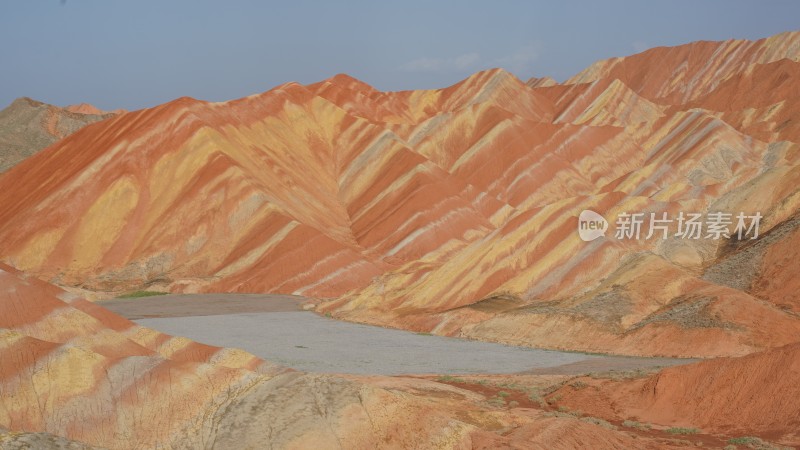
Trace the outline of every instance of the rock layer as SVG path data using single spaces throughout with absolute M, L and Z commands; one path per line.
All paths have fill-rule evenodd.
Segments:
M 385 93 L 343 74 L 306 87 L 291 82 L 259 95 L 220 104 L 184 98 L 150 109 L 126 113 L 82 129 L 27 159 L 0 178 L 0 259 L 0 317 L 0 445 L 95 446 L 117 448 L 347 448 L 668 448 L 687 444 L 647 431 L 620 428 L 625 420 L 648 421 L 660 426 L 701 427 L 705 432 L 772 437 L 784 444 L 797 444 L 798 305 L 796 272 L 798 219 L 798 32 L 753 42 L 696 43 L 597 63 L 565 84 L 534 78 L 526 84 L 500 69 L 480 73 L 444 90 Z M 707 361 L 632 380 L 605 381 L 588 378 L 562 386 L 539 404 L 534 396 L 473 384 L 392 377 L 350 377 L 292 372 L 237 350 L 212 347 L 137 326 L 37 276 L 77 291 L 102 293 L 151 287 L 182 291 L 279 292 L 319 296 L 318 310 L 346 319 L 526 345 L 635 354 L 706 356 L 756 354 Z M 761 237 L 756 240 L 619 239 L 611 235 L 586 243 L 576 233 L 578 213 L 588 208 L 610 217 L 622 212 L 761 212 Z M 556 405 L 583 411 L 594 417 L 555 410 Z
M 795 400 L 800 393 L 796 380 L 800 373 L 800 343 L 737 358 L 720 358 L 684 366 L 665 369 L 658 373 L 638 379 L 618 381 L 599 380 L 583 377 L 553 393 L 550 398 L 558 398 L 557 405 L 614 421 L 631 420 L 643 423 L 655 423 L 666 426 L 701 429 L 706 432 L 723 433 L 732 436 L 768 436 L 788 445 L 800 445 L 800 406 Z
M 348 320 L 532 346 L 644 355 L 683 356 L 741 355 L 794 342 L 799 331 L 793 257 L 798 206 L 798 61 L 800 32 L 754 41 L 701 42 L 599 62 L 562 85 L 540 78 L 525 83 L 499 69 L 480 72 L 445 90 L 382 92 L 343 74 L 306 87 L 292 82 L 261 94 L 218 104 L 183 98 L 154 108 L 123 114 L 71 135 L 0 177 L 0 258 L 9 265 L 68 288 L 103 293 L 151 287 L 178 292 L 270 292 L 300 294 L 325 300 L 317 309 Z M 744 243 L 733 239 L 619 239 L 612 233 L 586 244 L 576 235 L 577 217 L 583 209 L 595 210 L 613 221 L 619 213 L 741 212 L 762 215 L 759 240 Z
M 0 448 L 111 448 L 229 449 L 252 448 L 281 449 L 331 448 L 380 449 L 423 448 L 429 449 L 478 448 L 572 448 L 594 442 L 617 447 L 662 448 L 655 439 L 642 439 L 572 418 L 551 417 L 545 410 L 490 404 L 486 395 L 446 384 L 417 378 L 340 376 L 297 372 L 266 363 L 244 352 L 207 346 L 140 327 L 72 294 L 0 265 Z

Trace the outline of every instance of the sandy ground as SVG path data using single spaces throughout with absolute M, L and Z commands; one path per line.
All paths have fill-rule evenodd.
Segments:
M 196 341 L 219 346 L 240 348 L 268 360 L 309 372 L 322 372 L 393 375 L 402 374 L 462 374 L 519 372 L 536 368 L 559 366 L 595 358 L 589 355 L 524 348 L 484 342 L 428 335 L 334 320 L 308 312 L 269 312 L 259 313 L 141 319 L 136 322 L 169 334 L 184 336 Z
M 525 374 L 538 375 L 574 375 L 592 373 L 621 372 L 630 372 L 645 369 L 665 367 L 686 364 L 693 362 L 700 361 L 701 359 L 650 357 L 638 357 L 607 355 L 598 355 L 597 358 L 586 359 L 554 367 L 535 368 L 524 372 Z
M 500 374 L 516 373 L 564 375 L 615 370 L 621 371 L 685 363 L 691 361 L 665 358 L 635 358 L 586 354 L 535 349 L 462 339 L 427 335 L 335 320 L 302 310 L 303 297 L 284 295 L 189 294 L 103 301 L 99 304 L 142 325 L 211 345 L 240 348 L 268 360 L 307 372 L 396 375 L 403 374 Z
M 306 301 L 305 297 L 277 294 L 176 294 L 137 298 L 128 298 L 99 301 L 98 304 L 118 314 L 131 320 L 159 317 L 178 317 L 220 315 L 239 313 L 278 312 L 302 311 L 302 303 Z
M 184 336 L 197 341 L 218 346 L 241 348 L 258 356 L 302 371 L 360 374 L 495 374 L 516 373 L 566 375 L 614 370 L 623 371 L 656 366 L 666 366 L 690 362 L 686 360 L 663 358 L 642 358 L 596 355 L 535 349 L 461 339 L 426 335 L 334 320 L 301 310 L 305 297 L 271 294 L 185 294 L 102 301 L 97 303 L 140 324 L 174 335 Z

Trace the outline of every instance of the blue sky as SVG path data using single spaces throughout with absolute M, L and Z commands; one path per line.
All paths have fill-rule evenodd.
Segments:
M 696 40 L 755 39 L 800 28 L 800 2 L 792 1 L 678 0 L 666 2 L 636 1 L 378 1 L 285 1 L 277 2 L 234 0 L 2 0 L 0 10 L 0 108 L 21 95 L 60 105 L 88 102 L 105 109 L 135 109 L 156 105 L 184 95 L 212 101 L 226 100 L 264 91 L 287 81 L 314 82 L 344 71 L 384 91 L 448 86 L 479 70 L 501 66 L 523 79 L 548 75 L 562 81 L 597 59 L 631 54 L 653 46 L 676 45 Z

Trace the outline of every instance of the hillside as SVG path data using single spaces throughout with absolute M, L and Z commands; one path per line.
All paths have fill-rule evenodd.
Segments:
M 634 420 L 643 423 L 657 423 L 662 425 L 688 428 L 697 427 L 705 432 L 724 433 L 733 436 L 748 436 L 753 435 L 777 437 L 789 445 L 799 445 L 800 405 L 794 400 L 800 392 L 795 381 L 800 374 L 800 343 L 736 358 L 720 358 L 680 367 L 668 368 L 650 376 L 628 380 L 601 380 L 583 377 L 561 388 L 552 395 L 560 406 L 613 421 Z
M 417 378 L 344 376 L 296 372 L 262 361 L 240 350 L 211 347 L 139 326 L 80 298 L 0 264 L 0 424 L 0 448 L 176 448 L 464 448 L 570 448 L 592 442 L 615 446 L 639 445 L 643 448 L 660 448 L 656 441 L 639 439 L 578 420 L 550 417 L 543 411 L 488 406 L 484 395 L 449 385 Z
M 499 69 L 478 73 L 446 89 L 384 93 L 344 74 L 306 86 L 290 82 L 261 94 L 218 104 L 183 97 L 154 108 L 127 113 L 81 129 L 0 176 L 0 261 L 64 287 L 97 296 L 149 287 L 176 292 L 288 292 L 321 299 L 317 309 L 347 320 L 530 346 L 641 355 L 690 356 L 741 355 L 794 342 L 800 331 L 800 306 L 795 271 L 798 200 L 798 61 L 800 33 L 787 33 L 763 40 L 696 43 L 600 62 L 563 84 L 533 80 L 526 83 Z M 590 243 L 579 240 L 576 217 L 586 208 L 611 219 L 623 212 L 666 213 L 723 211 L 761 215 L 760 239 L 617 239 L 612 232 Z

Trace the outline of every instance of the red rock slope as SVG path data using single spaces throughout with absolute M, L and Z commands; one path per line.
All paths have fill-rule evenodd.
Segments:
M 211 347 L 145 329 L 90 303 L 3 265 L 0 271 L 0 427 L 22 431 L 41 431 L 106 446 L 118 439 L 132 446 L 145 442 L 168 441 L 177 433 L 186 433 L 203 425 L 199 412 L 219 405 L 222 394 L 247 388 L 257 377 L 256 371 L 274 373 L 273 367 L 242 351 Z
M 800 405 L 797 401 L 800 390 L 797 380 L 800 375 L 800 343 L 737 358 L 721 358 L 685 366 L 669 368 L 648 377 L 624 381 L 601 381 L 581 377 L 582 384 L 574 382 L 551 394 L 558 405 L 613 420 L 631 420 L 668 426 L 689 428 L 696 427 L 706 432 L 726 434 L 730 436 L 763 436 L 788 445 L 800 445 Z
M 285 292 L 327 299 L 318 309 L 349 320 L 526 345 L 631 354 L 699 356 L 739 355 L 796 341 L 800 328 L 793 253 L 798 205 L 798 62 L 800 33 L 787 33 L 758 41 L 701 42 L 600 62 L 564 84 L 533 80 L 527 84 L 500 70 L 483 71 L 453 86 L 433 91 L 381 92 L 344 74 L 306 87 L 291 82 L 264 93 L 220 104 L 183 98 L 86 127 L 0 177 L 0 259 L 10 265 L 60 285 L 92 291 L 122 291 L 150 286 L 177 291 Z M 744 244 L 714 239 L 620 240 L 611 235 L 586 244 L 576 235 L 577 215 L 588 208 L 613 218 L 620 212 L 761 212 L 761 240 Z

